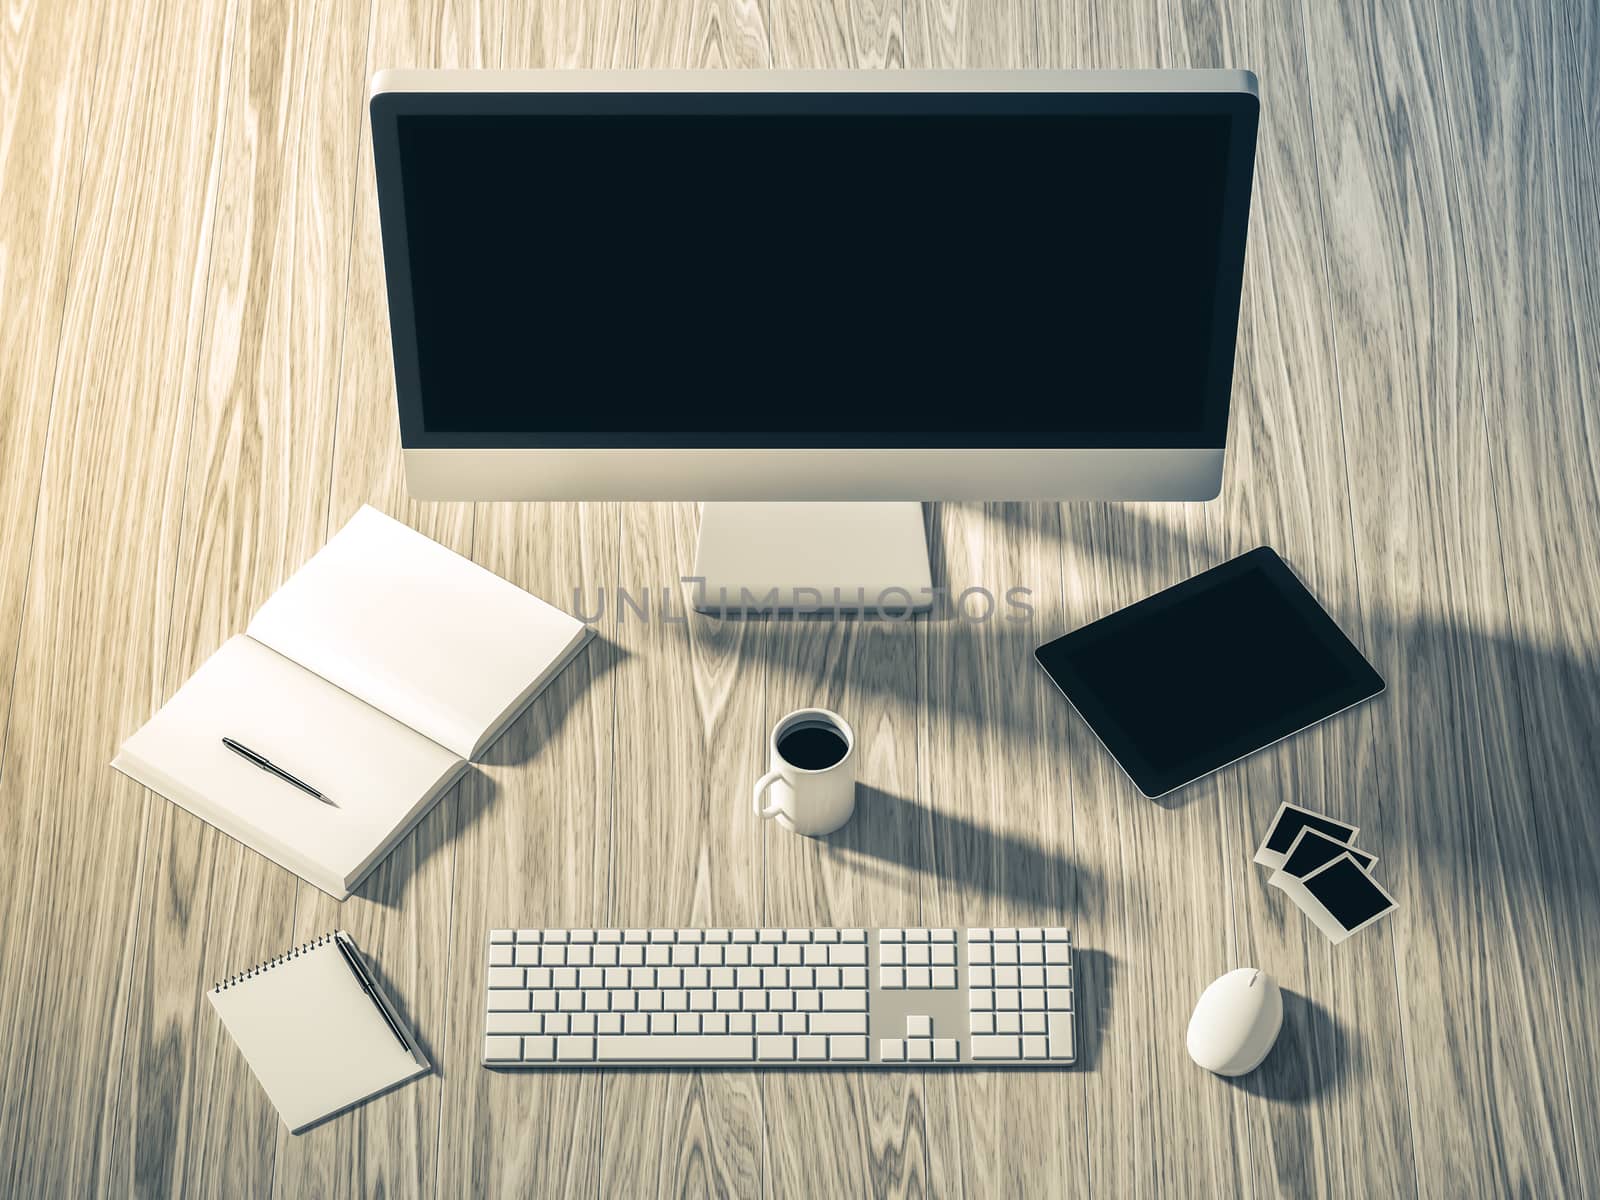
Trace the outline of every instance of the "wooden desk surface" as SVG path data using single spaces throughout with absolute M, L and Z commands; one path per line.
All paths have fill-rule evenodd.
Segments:
M 3 1194 L 720 1194 L 1579 1195 L 1598 1191 L 1600 863 L 1600 485 L 1599 10 L 1583 1 L 1123 0 L 544 0 L 19 0 L 0 33 L 0 1185 Z M 514 66 L 1251 66 L 1265 102 L 1225 487 L 1211 505 L 933 505 L 928 516 L 937 573 L 949 587 L 1031 587 L 1031 623 L 644 622 L 607 610 L 598 642 L 342 907 L 108 769 L 113 749 L 362 502 L 372 502 L 551 600 L 671 584 L 691 560 L 694 505 L 425 505 L 407 500 L 401 475 L 365 100 L 369 73 L 387 65 Z M 483 931 L 510 923 L 1066 923 L 1081 946 L 1082 1069 L 1062 1073 L 684 1072 L 501 1076 L 477 1067 Z M 1284 552 L 1390 680 L 1386 698 L 1157 804 L 1139 798 L 1029 662 L 1033 644 L 1265 541 Z M 337 923 L 356 933 L 425 1039 L 439 1073 L 303 1137 L 288 1137 L 202 998 L 210 981 Z M 1285 796 L 1357 820 L 1401 912 L 1333 951 L 1248 861 L 1265 821 Z M 804 702 L 848 713 L 863 740 L 865 792 L 855 822 L 825 844 L 756 825 L 745 798 L 772 718 Z M 1260 964 L 1292 990 L 1282 1042 L 1257 1075 L 1229 1084 L 1187 1062 L 1182 1032 L 1203 984 L 1236 964 Z M 890 239 L 897 214 L 861 212 Z

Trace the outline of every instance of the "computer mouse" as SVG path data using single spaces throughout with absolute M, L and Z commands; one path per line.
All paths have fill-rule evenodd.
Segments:
M 1190 1056 L 1203 1068 L 1224 1076 L 1241 1076 L 1256 1068 L 1272 1047 L 1282 1026 L 1283 1005 L 1279 987 L 1269 975 L 1255 968 L 1241 968 L 1225 974 L 1209 985 L 1199 998 L 1188 1027 L 1187 1044 Z

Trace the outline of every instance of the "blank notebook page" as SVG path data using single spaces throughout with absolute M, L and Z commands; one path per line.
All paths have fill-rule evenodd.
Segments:
M 303 949 L 208 992 L 212 1004 L 286 1124 L 295 1132 L 430 1069 L 420 1056 L 403 1048 L 372 999 L 366 994 L 332 938 L 320 938 Z

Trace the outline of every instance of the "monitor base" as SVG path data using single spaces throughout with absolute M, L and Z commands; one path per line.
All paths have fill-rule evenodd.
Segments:
M 861 613 L 894 617 L 930 610 L 933 598 L 931 574 L 920 502 L 713 502 L 703 505 L 694 566 L 694 609 L 712 615 L 740 615 L 748 613 Z

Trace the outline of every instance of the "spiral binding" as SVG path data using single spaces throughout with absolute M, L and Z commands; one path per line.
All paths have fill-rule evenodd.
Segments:
M 213 992 L 220 992 L 261 975 L 285 963 L 321 947 L 332 943 L 338 931 L 333 931 L 319 936 L 242 972 L 237 973 L 214 985 Z

